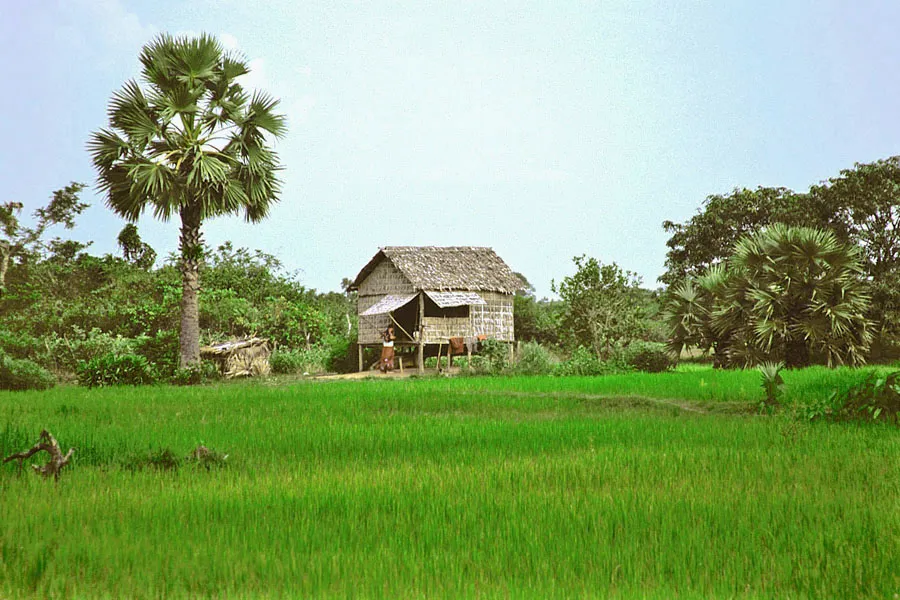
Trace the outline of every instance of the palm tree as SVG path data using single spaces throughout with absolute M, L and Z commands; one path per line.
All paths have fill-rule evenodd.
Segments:
M 214 38 L 205 34 L 195 38 L 160 35 L 144 47 L 140 56 L 143 87 L 132 79 L 112 96 L 108 111 L 110 127 L 93 133 L 88 145 L 98 176 L 98 186 L 106 195 L 107 206 L 132 223 L 149 207 L 156 218 L 166 221 L 176 214 L 181 218 L 180 257 L 183 282 L 180 346 L 181 365 L 187 367 L 199 363 L 199 330 L 198 307 L 199 271 L 203 253 L 201 226 L 204 220 L 221 215 L 243 213 L 249 223 L 265 218 L 281 189 L 276 174 L 280 168 L 277 156 L 268 145 L 269 136 L 280 137 L 286 132 L 284 116 L 273 112 L 279 102 L 263 92 L 246 93 L 236 79 L 250 71 L 242 57 L 225 52 Z
M 712 350 L 715 366 L 725 366 L 729 345 L 735 334 L 734 329 L 719 321 L 714 321 L 715 311 L 720 308 L 720 301 L 724 296 L 731 278 L 731 274 L 722 262 L 708 268 L 706 272 L 695 279 L 689 278 L 672 288 L 663 309 L 662 314 L 670 329 L 668 351 L 678 357 L 684 349 L 694 346 L 705 352 Z
M 740 239 L 727 262 L 710 267 L 706 273 L 694 281 L 688 280 L 672 289 L 664 312 L 670 328 L 669 351 L 678 352 L 687 345 L 696 345 L 704 350 L 713 349 L 715 364 L 721 366 L 749 367 L 769 361 L 782 362 L 789 367 L 807 366 L 818 355 L 830 366 L 842 364 L 863 365 L 872 337 L 872 325 L 866 317 L 869 303 L 859 249 L 841 244 L 832 232 L 776 224 L 763 231 Z
M 731 285 L 734 297 L 743 299 L 749 313 L 745 330 L 752 326 L 752 332 L 747 335 L 756 351 L 751 362 L 758 362 L 757 356 L 766 356 L 783 361 L 789 367 L 809 365 L 813 353 L 821 354 L 829 366 L 840 364 L 863 365 L 872 337 L 872 324 L 865 316 L 870 304 L 863 276 L 862 256 L 858 248 L 842 244 L 832 231 L 776 224 L 761 232 L 742 238 L 736 245 L 731 261 L 733 268 L 745 276 L 741 284 Z

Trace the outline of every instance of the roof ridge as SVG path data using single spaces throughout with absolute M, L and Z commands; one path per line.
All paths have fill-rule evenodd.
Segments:
M 513 294 L 523 286 L 521 281 L 491 247 L 483 246 L 384 246 L 360 272 L 350 289 L 358 289 L 359 284 L 372 272 L 381 260 L 388 259 L 417 290 L 426 290 L 494 291 Z

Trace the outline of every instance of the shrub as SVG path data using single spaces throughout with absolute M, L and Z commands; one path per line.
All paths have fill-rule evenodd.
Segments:
M 846 390 L 833 392 L 828 398 L 807 406 L 804 415 L 808 420 L 884 420 L 900 423 L 900 370 L 886 375 L 872 372 L 860 383 Z
M 552 373 L 558 362 L 555 356 L 548 350 L 539 344 L 534 342 L 526 342 L 520 347 L 516 363 L 512 368 L 514 373 L 526 375 L 547 375 Z
M 488 371 L 495 374 L 503 372 L 507 368 L 509 360 L 509 347 L 505 343 L 492 339 L 486 339 L 481 344 L 478 357 L 483 360 L 484 364 Z
M 181 463 L 181 459 L 169 448 L 160 448 L 160 449 L 148 451 L 146 454 L 133 456 L 124 464 L 126 468 L 133 471 L 148 469 L 146 468 L 162 471 L 174 471 L 178 469 Z
M 78 366 L 81 362 L 87 362 L 105 355 L 121 355 L 133 353 L 136 345 L 135 340 L 112 335 L 103 331 L 98 328 L 94 328 L 87 332 L 74 325 L 73 332 L 70 336 L 61 336 L 55 333 L 48 336 L 44 339 L 48 347 L 52 348 L 53 358 L 56 368 L 66 372 L 77 372 Z
M 330 358 L 330 349 L 323 346 L 315 345 L 307 349 L 275 350 L 269 358 L 269 362 L 273 373 L 280 374 L 321 373 L 327 371 L 327 364 Z
M 218 379 L 220 376 L 219 368 L 215 362 L 207 360 L 203 360 L 198 365 L 185 368 L 176 368 L 167 378 L 169 382 L 175 385 L 182 386 L 198 385 Z
M 474 375 L 495 375 L 500 374 L 507 370 L 509 359 L 509 348 L 506 344 L 497 340 L 488 339 L 481 342 L 478 354 L 472 356 L 471 360 L 459 360 L 460 369 L 463 374 Z
M 567 360 L 559 364 L 556 369 L 556 374 L 563 376 L 590 376 L 608 374 L 612 371 L 608 363 L 599 360 L 595 354 L 590 350 L 582 346 L 580 346 L 571 354 Z
M 130 354 L 118 355 L 110 353 L 78 364 L 76 375 L 80 385 L 88 387 L 94 387 L 114 385 L 143 385 L 153 383 L 156 377 L 146 357 L 140 355 Z
M 324 342 L 328 349 L 328 355 L 326 366 L 329 371 L 343 373 L 356 371 L 358 358 L 355 344 L 353 344 L 349 338 L 337 336 L 327 336 Z
M 654 373 L 666 371 L 674 367 L 674 362 L 670 354 L 667 352 L 666 345 L 662 343 L 637 341 L 630 344 L 622 350 L 622 355 L 626 366 L 638 371 Z
M 174 378 L 178 369 L 179 357 L 179 335 L 177 331 L 159 331 L 153 336 L 141 336 L 135 339 L 135 349 L 134 353 L 145 357 L 155 371 L 158 377 L 166 379 Z
M 7 390 L 42 390 L 52 388 L 55 384 L 55 380 L 51 373 L 31 360 L 23 359 L 15 359 L 0 352 L 0 389 Z
M 20 332 L 16 333 L 5 329 L 0 329 L 0 351 L 13 358 L 34 360 L 37 356 L 38 349 L 42 346 L 39 339 L 25 333 Z

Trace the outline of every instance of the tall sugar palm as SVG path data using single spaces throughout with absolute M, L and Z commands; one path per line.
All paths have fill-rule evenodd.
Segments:
M 672 288 L 668 295 L 662 314 L 670 329 L 668 348 L 669 352 L 677 356 L 686 348 L 694 346 L 705 352 L 712 350 L 715 367 L 727 365 L 731 346 L 736 334 L 735 328 L 728 326 L 714 318 L 716 311 L 721 310 L 726 293 L 733 276 L 723 262 L 709 267 L 706 272 L 695 279 L 689 278 Z M 730 312 L 735 309 L 729 304 Z
M 872 325 L 866 317 L 869 303 L 859 249 L 840 243 L 833 232 L 776 224 L 761 232 L 741 239 L 736 245 L 731 261 L 733 268 L 745 277 L 731 285 L 731 296 L 744 302 L 746 319 L 745 336 L 751 351 L 744 363 L 756 363 L 761 356 L 784 361 L 788 367 L 809 365 L 812 354 L 820 354 L 829 365 L 863 363 L 872 338 Z M 724 321 L 734 321 L 716 313 Z
M 286 132 L 284 116 L 274 112 L 279 101 L 262 92 L 247 93 L 236 80 L 250 71 L 240 56 L 225 52 L 215 38 L 204 34 L 195 38 L 160 35 L 144 47 L 140 56 L 142 85 L 132 79 L 113 95 L 108 109 L 109 127 L 93 133 L 88 145 L 108 207 L 133 223 L 149 208 L 156 218 L 166 221 L 176 214 L 181 219 L 180 254 L 183 283 L 180 346 L 181 365 L 188 366 L 199 363 L 199 321 L 198 304 L 199 270 L 202 259 L 202 221 L 220 215 L 243 213 L 249 223 L 265 218 L 280 192 L 279 160 L 269 143 Z

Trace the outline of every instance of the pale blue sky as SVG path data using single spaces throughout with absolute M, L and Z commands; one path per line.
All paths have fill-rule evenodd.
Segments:
M 283 199 L 266 222 L 252 227 L 236 217 L 209 221 L 204 228 L 208 243 L 226 241 L 275 254 L 310 288 L 337 290 L 342 277 L 353 277 L 381 245 L 482 245 L 494 247 L 513 269 L 524 273 L 542 294 L 550 294 L 550 281 L 572 273 L 572 255 L 587 254 L 639 273 L 650 288 L 663 269 L 666 236 L 660 222 L 690 218 L 706 196 L 740 186 L 781 185 L 801 190 L 850 166 L 900 153 L 898 97 L 900 3 L 889 1 L 674 1 L 369 3 L 209 1 L 37 0 L 4 3 L 0 13 L 0 68 L 6 81 L 0 100 L 0 179 L 4 200 L 23 201 L 29 214 L 69 181 L 95 182 L 85 144 L 90 132 L 106 124 L 107 99 L 126 79 L 137 76 L 139 48 L 159 32 L 209 32 L 244 52 L 254 70 L 246 83 L 281 97 L 291 130 L 277 145 L 285 167 Z M 93 190 L 83 197 L 93 203 L 70 236 L 94 242 L 93 253 L 116 252 L 115 238 L 122 225 Z M 177 247 L 177 222 L 158 224 L 148 217 L 138 224 L 143 235 L 163 256 Z

